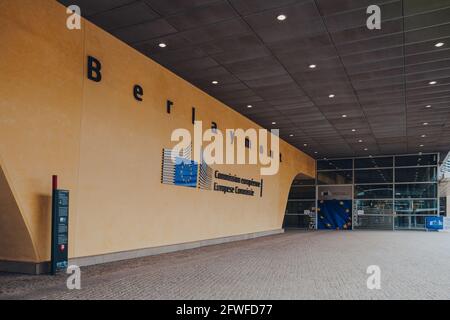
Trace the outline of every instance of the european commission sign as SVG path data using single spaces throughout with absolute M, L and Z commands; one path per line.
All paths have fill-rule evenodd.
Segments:
M 225 194 L 232 194 L 248 196 L 254 196 L 258 193 L 254 190 L 259 188 L 259 196 L 262 197 L 263 191 L 263 179 L 256 181 L 253 179 L 242 178 L 235 175 L 221 173 L 217 170 L 213 172 L 213 169 L 208 165 L 202 159 L 200 163 L 191 160 L 190 148 L 182 155 L 173 160 L 173 150 L 169 149 L 163 149 L 162 160 L 162 166 L 161 183 L 176 186 L 192 188 L 197 188 L 203 190 L 210 190 L 224 193 Z M 232 186 L 217 182 L 213 183 L 213 179 L 226 182 L 233 183 Z

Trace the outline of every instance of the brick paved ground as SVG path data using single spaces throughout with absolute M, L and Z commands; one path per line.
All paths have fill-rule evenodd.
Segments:
M 209 247 L 98 266 L 82 268 L 82 291 L 68 291 L 65 286 L 65 274 L 55 277 L 0 274 L 0 299 L 450 299 L 450 233 L 356 231 L 352 232 L 331 232 L 293 233 Z M 380 265 L 382 272 L 382 289 L 378 291 L 368 291 L 366 284 L 366 268 L 370 265 Z

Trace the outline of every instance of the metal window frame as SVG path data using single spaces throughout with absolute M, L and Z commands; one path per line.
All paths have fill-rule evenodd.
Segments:
M 352 169 L 324 169 L 320 170 L 316 169 L 315 182 L 316 182 L 316 203 L 315 212 L 317 221 L 317 210 L 319 202 L 319 187 L 347 187 L 352 186 L 352 230 L 354 230 L 355 221 L 354 219 L 358 217 L 356 213 L 356 201 L 372 201 L 376 200 L 387 201 L 392 201 L 393 230 L 395 230 L 395 218 L 397 214 L 395 210 L 395 205 L 396 201 L 410 201 L 431 200 L 435 200 L 437 205 L 436 215 L 419 215 L 423 217 L 428 216 L 439 216 L 440 201 L 439 194 L 439 181 L 437 177 L 435 181 L 409 182 L 396 182 L 396 169 L 429 168 L 436 168 L 437 176 L 439 172 L 440 154 L 438 153 L 422 153 L 418 154 L 385 155 L 383 155 L 368 157 L 348 157 L 328 159 L 316 159 L 316 168 L 318 167 L 318 161 L 348 160 L 352 160 Z M 436 184 L 436 198 L 396 198 L 396 185 L 416 185 L 419 184 Z M 392 198 L 358 199 L 355 198 L 355 187 L 358 185 L 391 185 L 393 188 Z M 382 169 L 392 169 L 393 177 L 392 183 L 355 183 L 355 171 L 372 170 L 380 170 Z M 318 184 L 318 172 L 338 172 L 352 171 L 352 184 Z M 402 157 L 407 157 L 410 156 L 437 156 L 436 165 L 410 166 L 397 166 L 397 158 Z M 355 168 L 355 160 L 360 159 L 370 159 L 373 158 L 392 158 L 392 167 Z M 316 222 L 316 229 L 318 228 L 318 224 Z M 399 215 L 403 217 L 407 215 Z M 409 229 L 411 229 L 411 225 L 409 225 Z

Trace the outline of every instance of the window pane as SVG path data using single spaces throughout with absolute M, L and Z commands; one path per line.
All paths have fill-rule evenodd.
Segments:
M 412 230 L 416 229 L 421 230 L 425 229 L 425 216 L 417 215 L 419 216 L 407 216 L 397 215 L 399 216 L 395 216 L 395 230 L 399 229 L 400 230 L 404 229 L 408 230 Z
M 393 212 L 393 201 L 391 200 L 356 200 L 355 203 L 356 210 L 359 210 L 364 211 L 364 214 L 392 214 Z
M 403 214 L 424 215 L 437 215 L 438 210 L 437 205 L 437 200 L 397 200 L 395 203 L 395 210 L 397 214 Z
M 408 168 L 396 169 L 395 174 L 396 182 L 436 182 L 437 176 L 437 167 L 419 167 L 417 168 Z
M 306 210 L 310 210 L 312 212 L 314 211 L 315 203 L 315 201 L 289 201 L 287 206 L 286 213 L 293 214 L 304 214 L 305 209 Z
M 437 165 L 437 154 L 433 154 L 431 155 L 404 156 L 400 156 L 396 157 L 396 162 L 395 162 L 397 167 L 412 166 L 420 166 Z
M 306 186 L 292 186 L 292 187 L 289 194 L 289 199 L 315 199 L 316 197 L 316 190 L 314 186 L 310 187 Z
M 355 185 L 355 198 L 358 199 L 388 199 L 393 197 L 393 185 Z
M 288 229 L 292 228 L 293 229 L 309 229 L 310 227 L 311 221 L 311 217 L 310 217 L 306 215 L 285 215 L 283 226 L 283 228 Z
M 351 159 L 344 159 L 342 160 L 321 160 L 317 161 L 317 170 L 336 170 L 349 169 L 353 169 L 353 160 Z
M 393 167 L 393 157 L 383 157 L 379 158 L 374 157 L 370 158 L 355 159 L 355 168 L 372 168 Z
M 315 186 L 316 182 L 315 179 L 296 179 L 298 180 L 294 180 L 293 185 L 312 186 Z
M 392 183 L 393 181 L 393 169 L 374 169 L 370 170 L 356 170 L 355 173 L 355 184 L 362 183 Z
M 395 188 L 395 192 L 396 198 L 437 198 L 437 184 L 429 184 L 425 183 L 423 184 L 397 184 Z
M 441 197 L 440 200 L 440 215 L 443 216 L 447 216 L 447 209 L 446 211 L 447 205 L 447 198 L 445 197 Z
M 321 185 L 346 184 L 352 184 L 353 180 L 352 175 L 353 177 L 353 171 L 327 171 L 325 172 L 318 172 L 317 174 L 318 184 Z

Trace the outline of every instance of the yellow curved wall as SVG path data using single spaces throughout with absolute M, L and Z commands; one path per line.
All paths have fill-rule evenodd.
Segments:
M 292 180 L 299 172 L 314 177 L 316 164 L 313 159 L 282 141 L 280 148 L 283 158 L 279 175 L 264 178 L 264 197 L 249 197 L 161 184 L 161 153 L 163 148 L 171 148 L 170 135 L 175 128 L 191 128 L 191 107 L 196 106 L 197 119 L 206 123 L 217 122 L 220 128 L 260 128 L 244 117 L 90 23 L 83 20 L 82 30 L 69 30 L 65 27 L 67 15 L 64 7 L 53 0 L 8 0 L 0 3 L 0 160 L 11 191 L 8 201 L 14 198 L 16 205 L 5 206 L 6 201 L 0 196 L 1 220 L 13 221 L 7 225 L 0 224 L 0 259 L 37 262 L 50 260 L 50 211 L 51 175 L 56 174 L 60 176 L 60 187 L 71 190 L 69 248 L 69 257 L 81 257 L 279 229 L 282 225 L 287 198 Z M 92 55 L 102 62 L 102 82 L 96 83 L 86 78 L 86 55 Z M 258 166 L 219 166 L 219 170 L 248 178 L 261 179 Z M 140 103 L 133 98 L 132 90 L 135 83 L 144 87 L 144 101 Z M 165 113 L 168 98 L 175 103 L 172 114 Z M 14 236 L 4 228 L 13 228 L 28 236 Z

